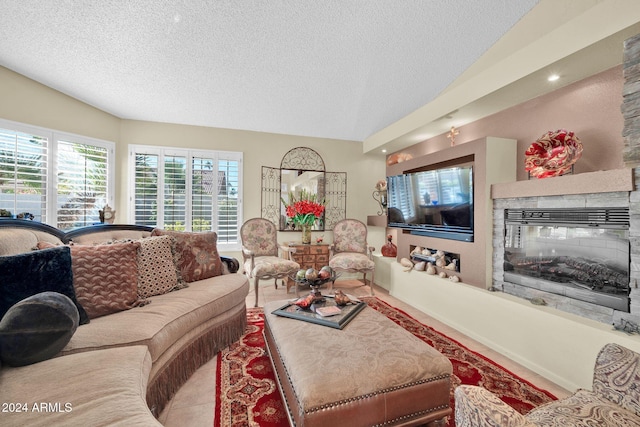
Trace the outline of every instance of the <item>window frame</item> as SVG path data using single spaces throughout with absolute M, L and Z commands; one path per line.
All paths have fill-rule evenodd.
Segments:
M 189 148 L 167 147 L 139 144 L 129 144 L 128 149 L 128 192 L 127 197 L 130 207 L 127 218 L 129 223 L 135 223 L 136 219 L 135 199 L 136 183 L 136 154 L 145 154 L 158 156 L 158 186 L 164 187 L 164 172 L 165 156 L 186 157 L 185 198 L 185 231 L 192 231 L 192 221 L 193 207 L 192 203 L 193 193 L 193 158 L 211 158 L 215 161 L 214 170 L 218 170 L 219 161 L 226 160 L 238 161 L 237 210 L 237 238 L 235 242 L 227 242 L 218 240 L 218 248 L 227 251 L 236 251 L 241 249 L 240 230 L 243 220 L 243 152 Z M 155 226 L 162 227 L 160 219 L 164 219 L 164 205 L 160 202 L 163 194 L 159 192 L 157 202 L 158 216 Z M 220 235 L 216 213 L 216 220 L 212 224 L 212 230 Z
M 59 153 L 58 146 L 61 142 L 96 146 L 107 149 L 107 158 L 106 204 L 114 207 L 115 169 L 115 152 L 116 144 L 110 141 L 33 125 L 12 121 L 0 118 L 0 128 L 11 131 L 47 138 L 46 188 L 45 205 L 45 217 L 41 222 L 57 228 L 58 222 L 58 157 Z M 12 212 L 14 216 L 19 212 Z M 87 226 L 92 224 L 84 224 Z

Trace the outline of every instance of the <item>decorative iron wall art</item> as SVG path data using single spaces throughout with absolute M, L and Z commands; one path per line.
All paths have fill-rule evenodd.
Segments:
M 317 231 L 332 230 L 335 224 L 339 221 L 346 218 L 346 190 L 347 176 L 346 172 L 326 172 L 323 158 L 314 150 L 307 147 L 297 147 L 287 152 L 283 157 L 279 168 L 264 166 L 262 168 L 261 216 L 277 225 L 280 231 L 291 231 L 292 229 L 287 225 L 286 216 L 282 200 L 288 200 L 289 192 L 297 192 L 303 190 L 317 195 L 319 201 L 325 200 L 325 214 L 315 225 L 313 229 Z

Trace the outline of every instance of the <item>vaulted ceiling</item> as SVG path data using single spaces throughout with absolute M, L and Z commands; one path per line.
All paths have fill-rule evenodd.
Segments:
M 0 0 L 0 65 L 121 118 L 360 141 L 364 141 L 365 151 L 415 142 L 416 129 L 451 111 L 455 111 L 525 76 L 504 78 L 490 66 L 511 57 L 571 18 L 610 3 L 640 3 L 633 0 L 541 0 L 394 0 L 229 0 L 225 1 L 115 0 Z M 424 108 L 455 96 L 461 100 L 446 102 L 424 115 Z M 570 44 L 573 51 L 557 55 L 559 60 L 576 50 L 572 40 L 556 40 L 556 44 Z M 478 77 L 498 76 L 497 82 L 472 81 Z M 487 88 L 473 95 L 468 88 L 483 84 Z

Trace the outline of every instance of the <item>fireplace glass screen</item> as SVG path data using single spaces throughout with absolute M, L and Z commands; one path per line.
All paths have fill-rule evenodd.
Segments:
M 582 223 L 568 224 L 562 221 L 555 225 L 529 217 L 524 219 L 506 220 L 504 265 L 505 281 L 627 312 L 629 311 L 629 281 L 630 257 L 628 224 L 606 224 Z

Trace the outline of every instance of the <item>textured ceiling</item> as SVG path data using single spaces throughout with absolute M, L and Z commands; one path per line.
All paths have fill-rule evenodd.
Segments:
M 431 101 L 506 33 L 538 1 L 534 0 L 261 0 L 210 1 L 126 0 L 0 0 L 0 65 L 121 118 L 361 141 Z

